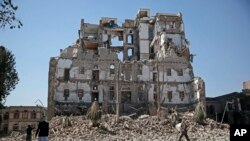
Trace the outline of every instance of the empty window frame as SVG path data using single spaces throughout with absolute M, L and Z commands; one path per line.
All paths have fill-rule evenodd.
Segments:
M 138 64 L 138 75 L 142 75 L 142 64 Z
M 172 102 L 172 91 L 168 91 L 167 94 L 169 103 L 170 102 Z
M 132 57 L 134 54 L 134 49 L 133 48 L 129 48 L 127 51 L 127 53 L 128 57 Z
M 157 80 L 157 76 L 158 76 L 156 72 L 153 72 L 153 81 L 156 82 Z
M 167 38 L 167 42 L 169 43 L 172 42 L 172 38 Z
M 28 119 L 28 111 L 26 110 L 24 110 L 22 114 L 22 118 L 24 119 Z
M 175 22 L 173 20 L 170 24 L 170 28 L 175 29 Z
M 34 109 L 31 113 L 31 119 L 36 119 L 36 111 Z
M 157 100 L 157 91 L 158 87 L 156 86 L 154 86 L 153 96 L 154 100 Z
M 115 96 L 114 90 L 114 86 L 110 86 L 109 91 L 109 95 L 110 93 L 109 98 L 110 100 L 114 100 Z
M 82 99 L 84 95 L 84 90 L 82 89 L 78 89 L 77 92 L 79 99 L 79 100 L 83 100 Z
M 143 90 L 143 86 L 139 86 L 138 89 L 138 97 L 139 101 L 143 101 L 144 99 Z
M 184 91 L 180 91 L 179 94 L 179 98 L 180 96 L 181 101 L 183 101 L 185 96 L 184 93 Z
M 171 76 L 172 74 L 171 69 L 168 68 L 167 70 L 166 68 L 167 76 Z
M 133 44 L 133 36 L 134 35 L 130 34 L 128 35 L 127 36 L 127 43 L 129 44 Z
M 64 100 L 67 101 L 69 96 L 69 89 L 64 89 L 64 93 L 63 97 L 64 95 Z
M 65 81 L 69 81 L 70 77 L 70 69 L 64 69 L 64 79 Z
M 17 109 L 14 113 L 14 119 L 19 119 L 19 111 Z
M 122 103 L 130 103 L 131 101 L 131 92 L 129 91 L 124 91 L 123 90 L 121 99 Z
M 114 64 L 110 64 L 110 74 L 115 74 L 115 65 Z
M 150 47 L 150 52 L 149 56 L 150 54 L 149 59 L 154 59 L 155 58 L 154 47 Z
M 99 70 L 93 70 L 92 73 L 92 80 L 99 80 Z
M 13 131 L 18 131 L 19 129 L 19 125 L 17 124 L 13 124 Z
M 123 41 L 120 39 L 122 39 L 120 36 L 120 38 L 117 36 L 116 36 L 112 38 L 111 41 L 111 47 L 122 47 L 123 45 Z

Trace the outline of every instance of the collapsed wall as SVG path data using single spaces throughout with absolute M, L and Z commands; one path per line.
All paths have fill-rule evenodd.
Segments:
M 48 118 L 51 119 L 54 115 L 67 114 L 80 114 L 88 107 L 90 103 L 96 100 L 101 104 L 103 112 L 114 112 L 115 106 L 118 103 L 120 111 L 124 113 L 128 113 L 133 109 L 137 107 L 154 107 L 155 103 L 161 103 L 165 106 L 189 106 L 205 100 L 205 86 L 203 80 L 199 77 L 194 76 L 192 64 L 193 56 L 189 50 L 189 42 L 185 37 L 184 26 L 181 13 L 176 14 L 158 13 L 152 18 L 149 9 L 140 9 L 137 14 L 135 20 L 126 19 L 122 26 L 118 25 L 116 18 L 101 18 L 99 24 L 95 24 L 85 23 L 83 19 L 81 21 L 79 36 L 75 44 L 61 50 L 59 57 L 52 57 L 50 61 L 49 72 L 48 111 Z

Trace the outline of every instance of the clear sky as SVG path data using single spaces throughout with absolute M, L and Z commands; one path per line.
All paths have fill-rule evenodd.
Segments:
M 186 38 L 190 41 L 190 52 L 196 55 L 192 64 L 196 76 L 200 76 L 205 80 L 206 86 L 206 95 L 209 97 L 217 96 L 237 91 L 241 92 L 243 81 L 250 80 L 250 0 L 152 0 L 63 0 L 13 0 L 13 3 L 18 5 L 17 17 L 19 17 L 24 25 L 21 29 L 10 30 L 9 28 L 4 29 L 0 29 L 0 44 L 12 51 L 16 58 L 16 68 L 19 74 L 20 81 L 15 90 L 12 91 L 10 96 L 7 97 L 6 105 L 36 105 L 35 101 L 40 99 L 45 106 L 47 106 L 49 61 L 50 57 L 59 56 L 59 50 L 67 47 L 75 42 L 78 36 L 78 30 L 80 26 L 80 19 L 84 18 L 85 22 L 98 24 L 101 17 L 113 17 L 118 18 L 119 25 L 126 19 L 134 19 L 139 8 L 149 8 L 152 17 L 158 12 L 163 13 L 173 13 L 182 12 L 184 21 Z

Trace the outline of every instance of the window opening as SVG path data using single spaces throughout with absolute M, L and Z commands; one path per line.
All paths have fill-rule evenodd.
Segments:
M 110 74 L 115 74 L 115 68 L 114 64 L 111 64 L 110 67 Z
M 68 81 L 70 77 L 70 72 L 69 74 L 70 70 L 71 69 L 65 69 L 64 72 L 64 80 L 67 81 Z
M 64 89 L 64 100 L 67 101 L 69 96 L 69 89 Z
M 167 95 L 168 93 L 168 98 L 169 102 L 172 102 L 172 91 L 168 91 Z
M 182 102 L 184 100 L 184 96 L 185 96 L 183 91 L 181 91 L 180 93 L 179 91 L 179 96 Z

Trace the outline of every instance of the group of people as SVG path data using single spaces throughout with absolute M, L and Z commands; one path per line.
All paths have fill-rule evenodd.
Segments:
M 38 134 L 38 141 L 48 141 L 49 128 L 49 124 L 50 123 L 46 122 L 46 118 L 44 116 L 41 121 L 40 123 L 39 121 L 38 127 L 36 131 L 35 137 L 36 135 L 36 138 Z M 28 125 L 28 126 L 26 130 L 27 135 L 26 136 L 26 141 L 32 141 L 32 132 L 33 128 L 30 126 L 32 125 Z

